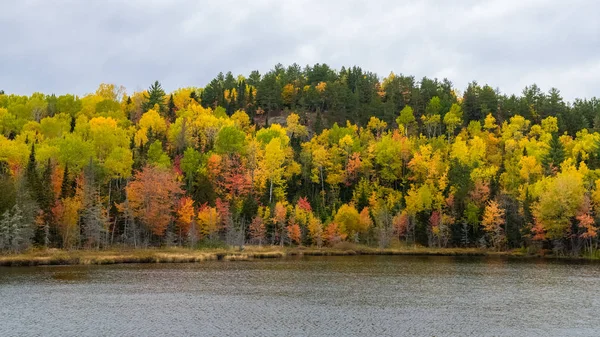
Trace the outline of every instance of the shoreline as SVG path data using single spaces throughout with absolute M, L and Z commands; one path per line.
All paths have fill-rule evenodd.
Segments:
M 396 249 L 382 249 L 360 246 L 349 248 L 315 248 L 305 247 L 293 248 L 273 246 L 248 246 L 242 251 L 235 249 L 203 249 L 195 250 L 184 248 L 166 248 L 94 250 L 76 250 L 70 251 L 54 249 L 46 250 L 39 250 L 26 253 L 10 255 L 0 255 L 0 267 L 36 266 L 53 265 L 99 265 L 141 263 L 196 263 L 206 261 L 248 261 L 264 259 L 282 259 L 288 257 L 317 256 L 354 256 L 358 255 L 433 256 L 475 257 L 498 257 L 522 259 L 534 259 L 572 261 L 593 261 L 593 259 L 586 257 L 543 255 L 528 255 L 518 251 L 503 251 L 499 252 L 474 248 L 435 248 L 411 247 Z

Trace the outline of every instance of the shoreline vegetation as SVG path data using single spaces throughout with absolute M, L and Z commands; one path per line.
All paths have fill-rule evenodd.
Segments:
M 18 254 L 0 256 L 0 267 L 44 266 L 53 265 L 102 265 L 140 263 L 198 263 L 208 261 L 247 261 L 267 259 L 280 259 L 292 257 L 313 256 L 346 256 L 369 255 L 406 256 L 439 256 L 474 257 L 537 258 L 553 260 L 578 261 L 591 261 L 597 259 L 592 256 L 562 256 L 542 251 L 534 254 L 528 253 L 520 249 L 505 251 L 496 251 L 478 248 L 431 248 L 419 246 L 409 246 L 394 248 L 378 248 L 361 245 L 345 244 L 335 247 L 291 247 L 246 245 L 242 251 L 238 247 L 193 249 L 179 247 L 135 249 L 125 247 L 106 250 L 63 250 L 59 249 L 35 250 Z

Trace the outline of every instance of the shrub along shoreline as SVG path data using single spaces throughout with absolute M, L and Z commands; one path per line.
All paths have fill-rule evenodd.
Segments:
M 282 259 L 288 257 L 317 256 L 392 255 L 417 256 L 494 257 L 519 258 L 537 258 L 582 261 L 596 260 L 596 257 L 586 257 L 560 256 L 542 252 L 534 254 L 528 254 L 522 250 L 496 251 L 474 248 L 440 248 L 410 247 L 382 249 L 357 245 L 345 245 L 341 247 L 330 247 L 322 248 L 304 247 L 294 248 L 274 246 L 247 246 L 242 250 L 235 248 L 206 249 L 168 248 L 93 250 L 75 250 L 71 251 L 55 249 L 43 250 L 33 250 L 26 253 L 0 256 L 0 267 L 21 266 L 68 265 L 99 265 L 141 263 L 194 263 L 208 261 L 250 261 L 260 259 Z

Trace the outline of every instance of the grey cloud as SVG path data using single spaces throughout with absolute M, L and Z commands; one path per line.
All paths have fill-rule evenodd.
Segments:
M 233 1 L 98 1 L 4 1 L 0 13 L 0 28 L 3 38 L 0 54 L 0 90 L 28 95 L 34 91 L 83 94 L 94 91 L 100 82 L 123 84 L 131 91 L 143 89 L 157 78 L 168 91 L 184 86 L 203 86 L 220 71 L 247 74 L 252 70 L 268 71 L 275 63 L 292 64 L 327 63 L 335 67 L 357 65 L 385 76 L 391 71 L 423 77 L 448 77 L 461 90 L 472 80 L 490 84 L 508 93 L 519 93 L 524 86 L 535 82 L 545 90 L 557 86 L 569 101 L 577 96 L 597 96 L 600 88 L 600 24 L 595 18 L 600 11 L 600 3 L 580 0 L 570 1 L 502 0 L 449 2 L 445 1 L 291 1 L 257 0 L 251 2 Z

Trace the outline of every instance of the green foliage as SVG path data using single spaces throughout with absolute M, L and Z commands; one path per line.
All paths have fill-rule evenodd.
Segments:
M 163 150 L 163 145 L 161 141 L 155 140 L 150 146 L 148 150 L 148 159 L 149 163 L 165 169 L 170 168 L 171 164 L 170 158 Z
M 391 74 L 383 78 L 357 67 L 335 70 L 324 64 L 303 67 L 278 65 L 262 75 L 256 70 L 246 77 L 220 73 L 203 88 L 184 88 L 167 94 L 157 81 L 146 91 L 123 95 L 124 88 L 102 83 L 96 93 L 83 96 L 34 94 L 27 96 L 0 94 L 0 190 L 1 251 L 19 251 L 32 244 L 51 247 L 106 247 L 112 245 L 192 245 L 203 239 L 197 213 L 220 215 L 218 221 L 212 218 L 210 242 L 241 242 L 243 231 L 256 216 L 264 217 L 267 238 L 286 243 L 286 226 L 293 226 L 295 239 L 305 244 L 344 240 L 387 246 L 399 241 L 439 246 L 472 246 L 494 237 L 495 248 L 554 244 L 560 250 L 577 254 L 584 248 L 590 252 L 598 243 L 596 221 L 600 216 L 600 105 L 597 98 L 565 102 L 556 88 L 545 93 L 535 85 L 526 87 L 522 94 L 507 96 L 492 87 L 471 82 L 459 98 L 450 81 Z M 146 215 L 161 222 L 161 230 L 152 232 L 131 209 L 131 202 L 164 206 L 164 212 Z M 185 185 L 185 220 L 180 213 L 180 192 L 156 202 L 167 181 L 174 192 Z M 145 170 L 156 172 L 138 195 L 125 193 Z M 305 206 L 310 203 L 312 223 L 296 218 L 299 198 Z M 277 227 L 272 221 L 274 206 L 278 211 Z
M 410 124 L 415 122 L 415 117 L 413 111 L 413 109 L 409 106 L 405 106 L 400 112 L 400 114 L 396 121 L 398 125 L 403 125 L 406 129 Z
M 245 151 L 246 139 L 245 133 L 241 130 L 234 126 L 226 126 L 221 129 L 217 135 L 215 143 L 215 151 L 220 154 L 228 154 L 230 155 L 236 153 L 241 154 Z

